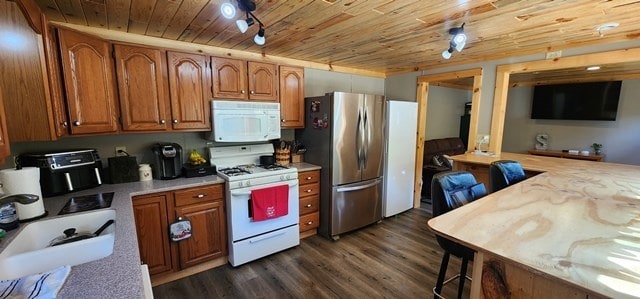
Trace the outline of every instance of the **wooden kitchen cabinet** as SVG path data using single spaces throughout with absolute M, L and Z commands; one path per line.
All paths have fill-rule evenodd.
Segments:
M 111 44 L 107 41 L 91 36 L 64 29 L 58 29 L 63 75 L 63 80 L 66 92 L 66 100 L 71 126 L 71 134 L 86 134 L 116 132 L 118 128 L 117 97 L 115 81 L 115 72 L 113 60 L 111 56 Z
M 10 145 L 7 132 L 6 120 L 6 116 L 5 112 L 1 85 L 0 88 L 0 163 L 4 164 L 5 159 L 10 155 Z
M 168 233 L 168 223 L 167 204 L 170 194 L 160 193 L 159 194 L 147 195 L 134 197 L 132 200 L 140 255 L 143 264 L 147 264 L 151 275 L 167 272 L 173 270 L 169 238 Z
M 166 58 L 164 51 L 157 49 L 137 46 L 116 44 L 114 47 L 120 104 L 120 108 L 123 131 L 141 131 L 166 130 L 171 127 L 169 104 Z
M 278 78 L 276 65 L 272 64 L 255 62 L 250 62 L 234 59 L 216 57 L 212 57 L 211 60 L 214 86 L 213 93 L 214 98 L 260 101 L 278 101 Z
M 151 275 L 168 274 L 189 268 L 227 255 L 227 240 L 226 217 L 224 198 L 224 185 L 220 184 L 197 187 L 149 195 L 139 196 L 133 198 L 134 213 L 142 262 L 149 265 Z M 169 225 L 180 218 L 191 221 L 192 234 L 190 238 L 176 242 L 171 242 L 169 238 Z
M 208 57 L 203 55 L 168 51 L 167 53 L 171 108 L 172 122 L 173 129 L 180 130 L 211 130 L 211 125 L 210 116 L 212 92 L 211 70 L 207 65 Z
M 299 221 L 300 233 L 300 239 L 305 238 L 316 234 L 319 223 L 319 209 L 320 185 L 319 181 L 320 177 L 320 170 L 313 170 L 311 171 L 300 172 L 298 175 L 299 184 L 299 197 L 300 202 L 299 209 L 300 217 Z
M 280 66 L 279 79 L 280 102 L 281 124 L 281 128 L 304 128 L 304 87 L 304 69 L 300 67 Z

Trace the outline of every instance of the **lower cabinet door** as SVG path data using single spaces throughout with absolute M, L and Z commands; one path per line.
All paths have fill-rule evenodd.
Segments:
M 167 206 L 166 207 L 167 199 L 165 193 L 146 196 L 134 197 L 133 202 L 134 215 L 139 246 L 140 255 L 143 263 L 148 265 L 150 274 L 155 274 L 172 271 L 171 254 L 168 235 Z
M 226 219 L 223 201 L 216 201 L 175 208 L 175 218 L 181 217 L 191 222 L 192 232 L 192 237 L 178 242 L 180 267 L 183 269 L 203 262 L 227 255 L 226 224 L 225 226 Z

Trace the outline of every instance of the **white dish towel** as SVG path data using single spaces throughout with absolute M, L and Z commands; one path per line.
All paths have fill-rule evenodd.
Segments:
M 31 299 L 45 299 L 56 298 L 59 291 L 66 280 L 70 272 L 70 266 L 66 265 L 57 268 L 50 271 L 32 275 L 13 280 L 0 280 L 0 299 L 20 299 L 24 298 Z

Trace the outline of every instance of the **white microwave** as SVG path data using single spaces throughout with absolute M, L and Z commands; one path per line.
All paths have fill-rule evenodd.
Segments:
M 253 142 L 277 139 L 281 137 L 280 128 L 280 103 L 212 100 L 212 114 L 213 131 L 211 135 L 211 139 L 217 142 Z

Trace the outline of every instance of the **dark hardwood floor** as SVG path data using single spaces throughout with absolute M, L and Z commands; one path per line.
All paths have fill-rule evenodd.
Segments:
M 391 298 L 424 298 L 433 297 L 431 291 L 435 283 L 443 252 L 425 223 L 431 217 L 430 206 L 423 204 L 423 208 L 411 210 L 355 232 L 341 236 L 340 240 L 334 242 L 319 236 L 315 236 L 302 240 L 299 246 L 235 268 L 227 265 L 210 270 L 176 281 L 155 287 L 153 291 L 155 298 L 350 298 L 384 297 Z M 449 263 L 447 278 L 458 272 L 460 268 L 460 260 L 452 256 Z M 443 293 L 446 298 L 456 298 L 457 280 L 445 286 Z M 470 281 L 465 282 L 465 297 L 469 296 Z M 470 262 L 468 273 L 473 266 Z

